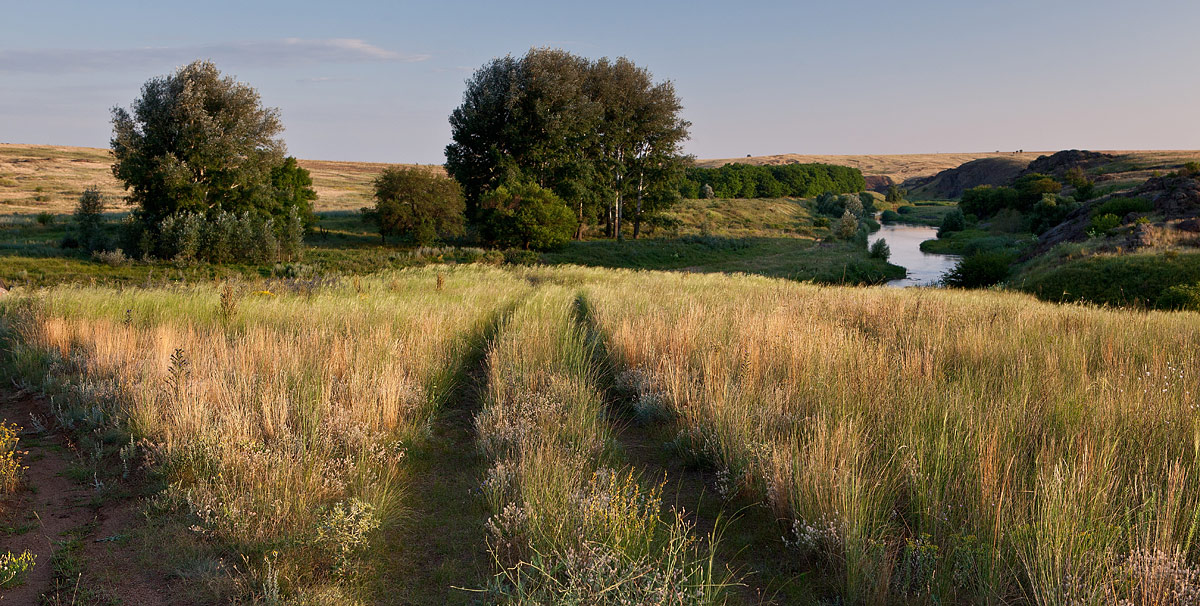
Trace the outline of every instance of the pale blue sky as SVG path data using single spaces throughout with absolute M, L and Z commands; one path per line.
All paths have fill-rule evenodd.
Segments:
M 710 2 L 605 1 L 601 2 L 273 2 L 256 0 L 189 2 L 110 0 L 103 2 L 0 0 L 0 141 L 105 147 L 110 134 L 109 107 L 130 104 L 144 81 L 196 58 L 213 58 L 221 70 L 257 87 L 266 104 L 281 108 L 290 152 L 302 158 L 437 163 L 449 138 L 448 114 L 458 103 L 470 72 L 494 56 L 522 53 L 532 46 L 555 46 L 593 58 L 624 55 L 675 84 L 694 128 L 686 150 L 701 157 L 804 153 L 835 154 L 1062 149 L 1197 149 L 1200 141 L 1200 2 L 1149 0 L 938 1 Z

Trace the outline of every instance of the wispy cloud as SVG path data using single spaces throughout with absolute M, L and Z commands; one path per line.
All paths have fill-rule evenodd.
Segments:
M 132 68 L 160 68 L 164 65 L 179 65 L 200 58 L 209 58 L 219 63 L 231 63 L 238 66 L 269 67 L 331 63 L 394 62 L 417 62 L 429 59 L 429 55 L 403 53 L 378 47 L 360 39 L 339 38 L 319 39 L 286 38 L 279 40 L 251 41 L 176 47 L 150 47 L 119 49 L 0 49 L 0 72 L 62 73 L 67 72 L 122 70 Z

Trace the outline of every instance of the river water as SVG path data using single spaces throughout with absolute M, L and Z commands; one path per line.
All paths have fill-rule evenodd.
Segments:
M 908 273 L 906 278 L 889 281 L 886 285 L 893 287 L 928 286 L 936 285 L 944 273 L 953 268 L 959 259 L 958 255 L 947 255 L 926 253 L 920 250 L 920 242 L 937 238 L 937 228 L 924 226 L 901 224 L 883 224 L 882 228 L 869 236 L 869 245 L 882 238 L 887 242 L 891 252 L 889 262 L 906 268 Z

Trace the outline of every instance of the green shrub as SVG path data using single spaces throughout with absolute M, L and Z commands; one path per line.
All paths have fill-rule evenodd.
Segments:
M 837 225 L 836 231 L 839 238 L 848 240 L 854 237 L 858 231 L 859 223 L 858 218 L 852 213 L 850 209 L 846 209 L 843 213 Z
M 818 217 L 813 220 L 813 226 L 819 228 L 826 228 L 830 226 L 831 222 L 829 218 L 822 216 L 823 217 Z
M 880 238 L 870 245 L 869 254 L 870 258 L 880 259 L 886 262 L 890 257 L 890 248 L 887 242 L 882 238 Z
M 16 555 L 11 552 L 7 552 L 0 556 L 0 589 L 6 589 L 24 584 L 28 572 L 35 566 L 36 554 L 26 550 Z
M 897 208 L 897 213 L 902 215 L 911 213 L 916 211 L 916 207 L 909 205 L 905 205 Z
M 965 218 L 961 209 L 955 208 L 944 216 L 940 227 L 937 233 L 938 237 L 941 238 L 955 232 L 960 232 L 964 230 L 966 226 Z
M 900 214 L 892 210 L 886 210 L 881 213 L 880 220 L 884 223 L 894 223 L 900 221 L 902 218 Z
M 1081 301 L 1109 305 L 1134 305 L 1165 309 L 1178 308 L 1184 303 L 1192 285 L 1200 284 L 1200 253 L 1189 253 L 1172 256 L 1163 254 L 1101 255 L 1067 260 L 1042 269 L 1033 270 L 1013 284 L 1018 288 L 1049 301 Z M 1172 291 L 1175 286 L 1183 288 Z
M 1131 213 L 1143 213 L 1152 211 L 1154 207 L 1152 203 L 1144 198 L 1136 197 L 1119 197 L 1107 201 L 1095 207 L 1092 211 L 1092 217 L 1111 214 L 1121 218 Z
M 1096 237 L 1105 234 L 1111 230 L 1115 229 L 1121 225 L 1121 218 L 1114 214 L 1103 214 L 1101 215 L 1093 216 L 1090 223 L 1088 231 L 1089 236 Z
M 503 258 L 505 263 L 513 265 L 534 265 L 540 263 L 540 256 L 536 251 L 530 250 L 512 248 L 503 251 Z
M 578 224 L 577 219 L 565 202 L 551 191 L 531 182 L 519 181 L 500 186 L 484 195 L 480 200 L 483 238 L 492 244 L 503 247 L 518 247 L 542 251 L 562 248 L 571 240 Z
M 55 220 L 55 215 L 49 212 L 44 211 L 39 213 L 34 217 L 37 223 L 43 226 L 48 226 L 53 224 Z
M 1200 311 L 1200 282 L 1193 284 L 1181 284 L 1169 287 L 1163 293 L 1159 300 L 1158 306 L 1167 309 L 1177 309 L 1195 311 Z
M 999 252 L 980 253 L 962 258 L 955 267 L 943 276 L 943 281 L 946 286 L 958 288 L 981 288 L 995 285 L 1007 279 L 1013 259 L 1010 254 Z

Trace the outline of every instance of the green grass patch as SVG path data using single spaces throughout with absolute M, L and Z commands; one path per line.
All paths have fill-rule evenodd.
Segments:
M 1099 255 L 1080 258 L 1065 258 L 1052 252 L 1040 263 L 1029 268 L 1010 283 L 1016 288 L 1031 293 L 1045 300 L 1060 302 L 1080 301 L 1108 305 L 1130 305 L 1154 308 L 1172 308 L 1178 306 L 1172 288 L 1200 283 L 1200 253 L 1140 253 L 1120 255 Z

